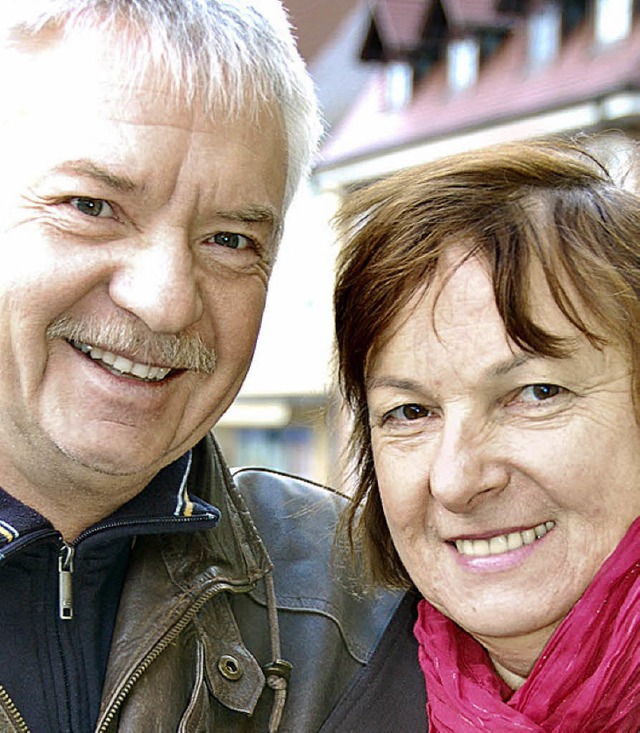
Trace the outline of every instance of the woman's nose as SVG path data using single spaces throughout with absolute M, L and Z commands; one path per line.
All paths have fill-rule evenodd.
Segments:
M 430 493 L 442 506 L 452 512 L 463 513 L 475 507 L 481 498 L 505 488 L 509 480 L 509 470 L 506 462 L 500 455 L 498 438 L 490 429 L 478 429 L 477 425 L 473 426 L 470 420 L 454 419 L 448 421 L 444 417 L 445 423 L 430 468 Z
M 176 228 L 158 235 L 152 240 L 123 254 L 111 279 L 109 290 L 110 296 L 117 305 L 137 316 L 152 330 L 159 333 L 178 333 L 197 322 L 203 315 L 203 304 L 194 257 L 185 234 Z

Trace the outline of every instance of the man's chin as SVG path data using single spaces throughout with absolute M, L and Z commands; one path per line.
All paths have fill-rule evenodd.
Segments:
M 145 451 L 137 450 L 133 445 L 124 450 L 118 450 L 114 445 L 104 446 L 71 445 L 59 442 L 57 446 L 63 459 L 69 462 L 69 469 L 91 476 L 98 476 L 118 478 L 124 478 L 129 477 L 135 480 L 151 477 L 172 459 L 165 456 L 164 452 L 149 454 Z

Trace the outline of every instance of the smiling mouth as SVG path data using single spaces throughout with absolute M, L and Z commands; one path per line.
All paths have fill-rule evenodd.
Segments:
M 501 535 L 497 535 L 488 539 L 459 539 L 454 541 L 455 547 L 458 553 L 471 557 L 483 557 L 502 554 L 519 549 L 526 545 L 530 545 L 539 540 L 555 527 L 555 523 L 551 520 L 528 529 Z
M 163 380 L 172 372 L 171 368 L 162 367 L 139 363 L 92 345 L 71 340 L 70 345 L 90 358 L 106 370 L 114 375 L 135 379 L 144 382 L 159 382 Z

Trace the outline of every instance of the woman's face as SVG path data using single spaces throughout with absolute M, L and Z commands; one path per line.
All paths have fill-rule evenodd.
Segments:
M 629 364 L 623 353 L 610 346 L 598 351 L 565 319 L 553 302 L 540 273 L 530 274 L 534 287 L 533 316 L 545 329 L 569 339 L 573 348 L 566 358 L 549 358 L 525 353 L 509 342 L 495 305 L 490 278 L 479 259 L 472 259 L 460 267 L 444 287 L 434 309 L 433 294 L 439 283 L 407 307 L 395 330 L 366 372 L 373 452 L 380 493 L 391 536 L 409 574 L 423 596 L 491 649 L 505 639 L 528 644 L 538 652 L 561 620 L 574 605 L 640 511 L 640 432 L 635 418 Z

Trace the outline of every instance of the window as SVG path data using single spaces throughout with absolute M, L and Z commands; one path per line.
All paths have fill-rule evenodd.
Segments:
M 313 476 L 317 474 L 314 453 L 314 437 L 312 428 L 290 426 L 280 429 L 238 429 L 237 438 L 231 459 L 234 466 L 265 466 L 284 472 L 307 476 Z
M 549 2 L 534 10 L 529 19 L 528 32 L 528 46 L 530 67 L 534 70 L 542 69 L 557 56 L 560 44 L 561 28 L 561 11 L 559 5 L 553 2 Z
M 385 106 L 388 111 L 397 111 L 403 108 L 411 99 L 413 90 L 413 70 L 411 65 L 406 62 L 394 61 L 388 63 L 385 68 Z
M 629 34 L 631 26 L 632 14 L 632 0 L 597 0 L 595 12 L 595 36 L 596 42 L 600 45 L 610 45 L 625 39 Z
M 478 77 L 479 61 L 479 45 L 476 39 L 468 37 L 460 39 L 455 39 L 450 42 L 447 49 L 447 69 L 449 89 L 453 92 L 460 92 L 474 84 Z

